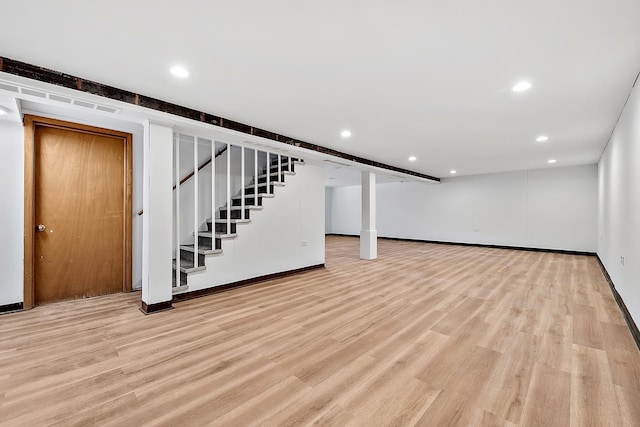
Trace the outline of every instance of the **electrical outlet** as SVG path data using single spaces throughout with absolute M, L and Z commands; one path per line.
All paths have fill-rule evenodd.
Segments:
M 621 255 L 620 257 L 620 261 L 623 266 L 624 266 L 624 260 L 625 262 L 624 257 L 624 256 Z
M 302 241 L 301 244 L 301 246 L 308 246 L 308 241 Z

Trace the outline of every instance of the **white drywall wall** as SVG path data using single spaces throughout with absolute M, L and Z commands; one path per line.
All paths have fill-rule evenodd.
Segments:
M 326 187 L 325 190 L 325 233 L 332 233 L 332 199 L 333 198 L 332 187 Z
M 379 236 L 452 242 L 474 243 L 595 252 L 596 244 L 597 169 L 595 165 L 555 168 L 444 179 L 441 184 L 403 183 L 378 184 L 377 189 L 377 230 Z M 332 232 L 342 234 L 360 234 L 360 186 L 332 188 Z
M 639 85 L 636 85 L 626 105 L 617 125 L 598 165 L 598 241 L 597 252 L 636 324 L 640 325 L 640 92 Z
M 2 274 L 0 281 L 0 306 L 23 302 L 23 260 L 24 246 L 23 242 L 24 224 L 24 145 L 23 126 L 19 123 L 0 119 L 0 180 L 3 184 L 3 188 L 0 194 L 0 234 L 0 270 Z
M 191 274 L 188 279 L 189 291 L 198 290 L 270 274 L 324 263 L 325 207 L 324 170 L 322 166 L 308 162 L 304 165 L 295 165 L 296 175 L 285 177 L 286 187 L 275 187 L 275 198 L 263 199 L 263 210 L 251 211 L 251 223 L 237 225 L 238 238 L 222 241 L 223 254 L 206 257 L 207 270 Z

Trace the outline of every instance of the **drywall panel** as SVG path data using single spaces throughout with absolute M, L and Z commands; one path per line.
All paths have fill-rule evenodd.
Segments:
M 598 241 L 597 252 L 625 303 L 636 324 L 640 324 L 640 154 L 640 91 L 637 84 L 626 105 L 617 125 L 598 165 Z
M 325 190 L 325 233 L 332 233 L 332 189 L 331 187 L 326 187 Z
M 597 170 L 595 165 L 568 168 L 555 168 L 444 179 L 441 184 L 403 183 L 378 184 L 377 189 L 377 230 L 379 236 L 415 239 L 584 251 L 596 251 Z M 332 232 L 344 234 L 360 234 L 360 186 L 332 188 Z
M 23 302 L 23 260 L 24 246 L 23 242 L 24 218 L 24 138 L 23 129 L 21 123 L 0 120 L 0 180 L 3 184 L 0 194 L 0 243 L 0 270 L 2 274 L 0 281 L 0 306 L 10 304 Z

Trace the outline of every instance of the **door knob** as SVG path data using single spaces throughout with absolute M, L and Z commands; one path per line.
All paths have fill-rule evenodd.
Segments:
M 40 232 L 44 232 L 46 230 L 46 226 L 42 224 L 40 224 L 36 226 L 36 231 Z

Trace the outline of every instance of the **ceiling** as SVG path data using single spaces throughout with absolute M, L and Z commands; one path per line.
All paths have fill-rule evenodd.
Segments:
M 640 0 L 544 0 L 525 2 L 506 0 L 437 2 L 433 1 L 253 1 L 233 2 L 184 0 L 180 2 L 159 2 L 150 0 L 94 2 L 80 0 L 40 1 L 32 2 L 26 15 L 22 2 L 7 2 L 2 7 L 4 19 L 0 31 L 0 55 L 136 92 L 377 161 L 439 177 L 447 177 L 452 168 L 462 175 L 597 163 L 640 69 Z M 176 79 L 168 70 L 179 63 L 191 72 L 190 78 Z M 510 88 L 521 79 L 532 82 L 531 90 L 515 94 Z M 339 137 L 343 128 L 353 132 L 349 139 Z M 548 135 L 547 143 L 534 142 L 539 135 Z

